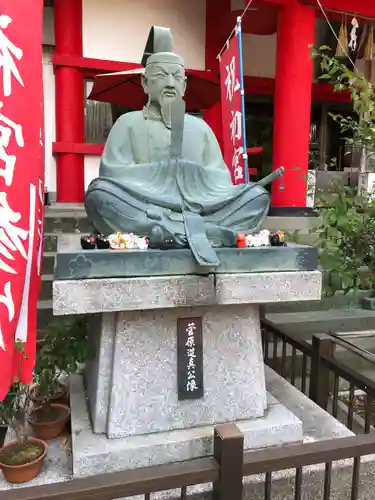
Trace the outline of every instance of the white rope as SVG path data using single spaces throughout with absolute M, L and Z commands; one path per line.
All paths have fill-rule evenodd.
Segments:
M 332 25 L 328 18 L 328 17 L 320 1 L 321 0 L 316 0 L 317 3 L 320 8 L 322 13 L 326 20 L 326 21 L 343 52 L 347 57 L 355 70 L 359 73 L 359 71 L 352 59 L 346 50 L 343 46 Z
M 359 71 L 351 57 L 343 46 L 332 25 L 322 5 L 320 0 L 316 0 L 317 3 L 327 23 L 343 52 L 346 55 L 353 67 L 357 72 Z M 233 34 L 234 34 L 237 28 L 238 22 L 226 40 L 217 56 L 219 58 L 226 47 Z M 240 22 L 249 9 L 253 1 L 254 0 L 249 0 L 246 6 L 241 15 L 238 19 Z
M 237 19 L 237 23 L 231 32 L 229 36 L 226 40 L 223 46 L 220 51 L 216 57 L 216 58 L 220 58 L 221 55 L 225 48 L 226 48 L 229 41 L 232 37 L 232 36 L 235 32 L 237 28 L 238 22 L 240 22 L 250 7 L 253 1 L 254 0 L 249 0 L 249 1 L 246 6 L 241 15 Z

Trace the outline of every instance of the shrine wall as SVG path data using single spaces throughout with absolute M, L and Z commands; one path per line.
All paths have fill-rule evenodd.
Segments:
M 49 191 L 55 193 L 56 191 L 56 162 L 54 157 L 52 154 L 52 144 L 55 140 L 56 136 L 55 103 L 55 80 L 52 62 L 52 52 L 51 48 L 45 47 L 43 49 L 43 73 L 44 95 L 44 108 L 45 130 L 45 183 Z
M 244 75 L 263 78 L 275 78 L 276 68 L 276 56 L 277 34 L 260 36 L 243 33 L 243 55 Z
M 84 162 L 84 174 L 85 190 L 87 190 L 87 188 L 91 181 L 97 177 L 99 173 L 100 156 L 89 155 L 91 156 L 85 155 Z
M 174 36 L 175 51 L 183 56 L 187 67 L 194 69 L 204 69 L 205 61 L 205 2 L 201 0 L 178 1 L 174 0 L 83 0 L 83 56 L 92 58 L 140 63 L 151 25 L 170 27 Z

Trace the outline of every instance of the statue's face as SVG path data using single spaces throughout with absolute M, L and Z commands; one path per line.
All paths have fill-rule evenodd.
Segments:
M 181 65 L 172 63 L 154 63 L 147 66 L 143 82 L 144 91 L 149 95 L 149 101 L 159 103 L 161 107 L 178 98 L 182 98 L 184 95 L 186 87 L 186 83 L 185 70 Z

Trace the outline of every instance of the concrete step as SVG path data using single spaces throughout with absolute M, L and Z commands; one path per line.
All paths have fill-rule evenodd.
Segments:
M 44 337 L 47 329 L 50 324 L 55 323 L 64 322 L 72 320 L 72 321 L 77 318 L 75 315 L 69 315 L 62 317 L 53 315 L 52 300 L 38 300 L 37 323 L 37 339 L 40 340 Z
M 68 235 L 73 235 L 77 236 L 77 233 L 69 233 L 65 232 L 61 233 L 62 232 L 58 233 L 45 233 L 44 236 L 44 251 L 47 252 L 57 252 L 59 235 L 60 236 L 61 234 Z
M 67 208 L 63 209 L 60 207 L 53 205 L 45 210 L 44 229 L 46 234 L 71 233 L 90 233 L 93 229 L 83 208 Z
M 56 252 L 57 250 L 58 238 L 58 234 L 56 233 L 44 233 L 44 252 Z
M 283 313 L 295 313 L 335 309 L 348 308 L 356 307 L 361 308 L 361 301 L 363 297 L 368 297 L 370 292 L 366 290 L 360 290 L 355 297 L 352 293 L 344 295 L 342 292 L 338 292 L 332 297 L 324 297 L 319 301 L 307 301 L 284 303 L 279 303 L 267 304 L 265 307 L 266 314 Z
M 38 338 L 43 337 L 45 330 L 48 326 L 54 319 L 52 308 L 52 300 L 39 300 L 38 303 L 37 322 Z
M 307 234 L 313 229 L 317 222 L 317 217 L 282 217 L 268 216 L 263 227 L 272 231 L 276 231 L 280 230 L 291 233 L 298 231 L 301 234 Z
M 42 273 L 44 275 L 53 275 L 54 271 L 55 256 L 55 252 L 53 252 L 45 251 L 43 256 Z
M 266 314 L 266 318 L 276 326 L 285 331 L 299 335 L 306 340 L 310 340 L 314 333 L 328 333 L 330 330 L 336 332 L 347 332 L 352 331 L 375 330 L 375 311 L 370 311 L 358 308 L 339 308 L 328 310 L 278 313 Z
M 42 283 L 39 298 L 40 301 L 51 301 L 52 299 L 52 290 L 53 278 L 54 278 L 53 274 L 47 274 L 42 276 Z

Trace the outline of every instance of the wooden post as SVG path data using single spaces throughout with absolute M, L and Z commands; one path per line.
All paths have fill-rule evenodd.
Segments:
M 324 364 L 321 359 L 322 356 L 326 356 L 333 357 L 335 344 L 330 336 L 326 334 L 318 334 L 313 336 L 312 343 L 312 354 L 310 380 L 310 397 L 313 401 L 324 409 L 327 409 L 330 391 L 330 372 Z
M 235 424 L 223 424 L 216 427 L 214 431 L 214 457 L 220 468 L 219 479 L 213 484 L 213 500 L 242 500 L 242 494 L 243 460 L 244 438 L 242 433 Z

